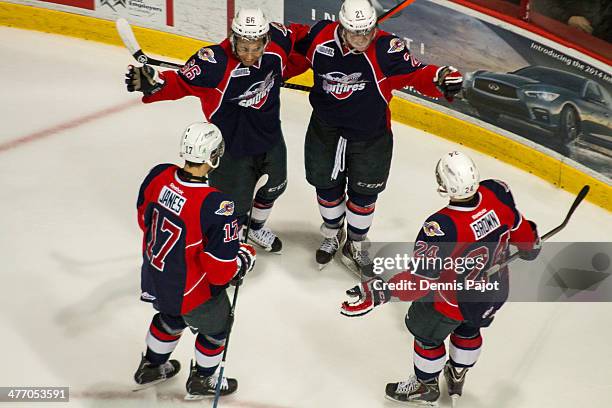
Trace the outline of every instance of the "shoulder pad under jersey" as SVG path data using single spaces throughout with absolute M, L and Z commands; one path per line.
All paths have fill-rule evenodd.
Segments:
M 291 52 L 292 45 L 291 40 L 290 33 L 287 28 L 287 27 L 280 23 L 275 22 L 270 22 L 270 40 L 278 45 L 284 50 L 287 55 Z

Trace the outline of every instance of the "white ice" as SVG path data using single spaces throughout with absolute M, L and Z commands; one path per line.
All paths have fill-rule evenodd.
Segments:
M 100 407 L 168 406 L 182 404 L 187 369 L 170 382 L 135 394 L 131 390 L 133 373 L 145 348 L 144 339 L 153 311 L 149 305 L 139 301 L 140 234 L 136 222 L 135 202 L 140 182 L 155 163 L 177 162 L 178 137 L 187 123 L 202 119 L 196 99 L 145 105 L 123 88 L 123 71 L 132 61 L 125 49 L 53 35 L 0 27 L 0 147 L 31 134 L 41 136 L 0 151 L 1 223 L 0 343 L 2 352 L 0 386 L 70 386 L 71 406 Z M 303 141 L 310 110 L 305 94 L 283 90 L 282 119 L 289 152 L 289 185 L 286 193 L 277 203 L 269 224 L 284 239 L 283 255 L 259 254 L 256 269 L 241 288 L 225 373 L 240 380 L 239 393 L 222 401 L 222 407 L 390 407 L 394 404 L 383 399 L 385 383 L 407 378 L 412 371 L 412 338 L 402 323 L 407 304 L 388 304 L 363 318 L 347 319 L 338 313 L 345 290 L 355 284 L 355 278 L 338 262 L 319 272 L 314 263 L 314 251 L 319 242 L 319 218 L 313 190 L 305 181 L 303 166 Z M 502 308 L 492 327 L 484 330 L 484 350 L 477 366 L 469 373 L 462 407 L 529 408 L 612 407 L 611 304 L 511 303 Z M 403 125 L 394 124 L 395 148 L 389 187 L 380 197 L 370 239 L 386 241 L 412 241 L 425 217 L 446 203 L 435 193 L 433 169 L 438 157 L 453 148 L 468 151 L 479 164 L 483 176 L 503 179 L 511 186 L 520 209 L 545 231 L 559 223 L 574 196 L 495 159 Z M 581 205 L 570 225 L 556 239 L 560 241 L 610 241 L 611 214 L 589 203 Z M 193 354 L 193 336 L 186 333 L 174 354 L 186 369 Z M 116 113 L 98 117 L 92 114 L 118 106 Z M 443 396 L 440 406 L 450 406 L 449 398 Z

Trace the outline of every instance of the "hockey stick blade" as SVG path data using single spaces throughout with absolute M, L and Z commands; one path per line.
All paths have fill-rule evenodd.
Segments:
M 584 199 L 587 195 L 590 189 L 590 185 L 585 185 L 580 191 L 576 197 L 569 210 L 565 218 L 561 224 L 548 232 L 541 236 L 542 242 L 547 240 L 565 228 L 574 212 Z M 495 265 L 487 270 L 486 273 L 489 277 L 496 273 L 502 268 L 506 266 L 520 256 L 518 251 L 508 257 L 506 261 L 501 264 Z
M 259 190 L 260 189 L 268 182 L 269 176 L 268 174 L 263 174 L 258 180 L 255 185 L 253 197 L 254 197 Z
M 119 18 L 116 22 L 117 31 L 124 44 L 133 57 L 140 63 L 144 65 L 146 64 L 151 65 L 174 69 L 178 69 L 182 67 L 182 65 L 164 61 L 157 60 L 150 57 L 143 52 L 138 42 L 130 25 L 127 20 L 123 18 Z
M 590 186 L 585 184 L 576 197 L 565 218 L 563 222 L 557 227 L 542 236 L 542 240 L 544 241 L 553 236 L 564 228 L 568 223 L 571 217 L 577 208 L 581 203 L 590 191 Z

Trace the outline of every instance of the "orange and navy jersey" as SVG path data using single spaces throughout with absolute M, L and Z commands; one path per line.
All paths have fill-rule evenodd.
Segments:
M 219 127 L 226 143 L 226 151 L 235 157 L 255 155 L 269 151 L 282 137 L 280 121 L 280 85 L 286 69 L 288 58 L 298 35 L 305 35 L 306 26 L 294 25 L 287 27 L 278 23 L 270 23 L 270 41 L 259 61 L 251 67 L 244 66 L 234 54 L 229 38 L 219 44 L 202 48 L 191 57 L 178 72 L 170 71 L 161 72 L 160 76 L 164 81 L 164 86 L 156 93 L 143 97 L 143 102 L 148 103 L 164 100 L 174 100 L 189 96 L 199 97 L 205 118 Z
M 211 298 L 211 285 L 219 286 L 226 285 L 237 271 L 236 257 L 239 247 L 238 233 L 239 229 L 234 213 L 234 203 L 228 196 L 205 183 L 195 183 L 182 181 L 178 175 L 179 167 L 171 164 L 161 164 L 152 169 L 141 185 L 137 203 L 138 223 L 143 233 L 142 249 L 143 261 L 141 272 L 141 299 L 153 303 L 158 310 L 173 315 L 184 314 Z
M 458 320 L 467 320 L 477 324 L 488 317 L 506 301 L 509 287 L 507 267 L 490 277 L 485 272 L 492 266 L 504 262 L 508 255 L 510 243 L 522 250 L 531 250 L 538 239 L 537 232 L 517 209 L 512 195 L 506 184 L 497 180 L 485 180 L 480 183 L 477 194 L 469 202 L 458 204 L 452 203 L 427 218 L 417 237 L 413 256 L 427 261 L 412 270 L 411 280 L 427 280 L 431 283 L 449 284 L 450 289 L 435 290 L 428 293 L 424 291 L 419 296 L 427 294 L 434 302 L 436 310 L 449 317 Z M 497 289 L 483 292 L 476 290 L 467 290 L 466 281 L 488 283 L 498 282 Z M 458 283 L 463 290 L 452 290 L 453 283 Z
M 343 136 L 349 140 L 364 140 L 382 135 L 386 129 L 390 129 L 390 113 L 388 105 L 392 97 L 392 90 L 410 86 L 423 94 L 433 97 L 443 97 L 433 81 L 438 66 L 423 64 L 414 57 L 403 40 L 382 30 L 378 31 L 372 43 L 364 53 L 353 52 L 345 47 L 340 40 L 339 23 L 328 20 L 322 20 L 311 27 L 309 33 L 295 44 L 295 51 L 305 56 L 314 72 L 314 87 L 310 94 L 310 101 L 316 115 L 325 123 L 343 129 Z

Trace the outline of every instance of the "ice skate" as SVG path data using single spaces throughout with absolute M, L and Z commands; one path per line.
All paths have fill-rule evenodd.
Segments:
M 444 376 L 446 380 L 447 387 L 449 395 L 451 398 L 453 408 L 457 406 L 457 402 L 460 396 L 461 397 L 464 384 L 468 368 L 457 368 L 452 365 L 448 360 L 444 368 Z
M 320 271 L 331 262 L 336 253 L 344 242 L 346 235 L 344 228 L 333 229 L 328 227 L 324 224 L 321 224 L 320 231 L 324 238 L 320 246 L 316 252 L 316 261 Z
M 248 235 L 249 240 L 253 242 L 264 249 L 265 251 L 273 253 L 280 254 L 282 249 L 282 242 L 274 233 L 270 228 L 264 226 L 258 230 L 250 229 Z
M 386 398 L 397 402 L 406 403 L 415 406 L 437 406 L 437 401 L 440 395 L 438 380 L 437 378 L 424 382 L 420 380 L 415 376 L 411 376 L 408 380 L 396 383 L 388 383 L 385 390 Z
M 184 399 L 192 401 L 195 400 L 200 400 L 210 396 L 214 397 L 217 383 L 218 375 L 217 373 L 207 377 L 202 375 L 197 372 L 196 366 L 192 360 L 190 375 L 187 381 L 186 386 L 187 394 Z M 232 378 L 223 377 L 221 384 L 220 396 L 225 396 L 236 392 L 238 385 L 237 380 Z
M 132 390 L 138 391 L 149 387 L 173 377 L 180 371 L 180 363 L 176 360 L 170 360 L 158 366 L 152 366 L 143 354 L 137 370 L 134 375 L 134 380 L 138 385 Z
M 361 278 L 365 277 L 368 278 L 374 277 L 372 260 L 371 260 L 367 249 L 369 246 L 369 241 L 365 240 L 363 241 L 354 241 L 347 239 L 342 249 L 342 261 L 347 267 Z

